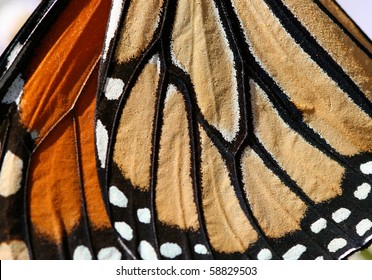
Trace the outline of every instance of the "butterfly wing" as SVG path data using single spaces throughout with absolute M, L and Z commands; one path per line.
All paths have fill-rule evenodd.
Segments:
M 334 2 L 301 0 L 297 1 L 286 0 L 218 1 L 113 1 L 110 9 L 108 2 L 95 0 L 84 3 L 57 0 L 43 3 L 0 61 L 0 122 L 1 169 L 0 173 L 1 251 L 13 258 L 42 258 L 109 259 L 132 258 L 155 259 L 165 258 L 228 259 L 289 259 L 342 258 L 368 244 L 372 233 L 371 184 L 371 43 Z
M 96 133 L 100 180 L 109 214 L 123 241 L 136 256 L 147 259 L 164 258 L 228 258 L 289 259 L 342 258 L 369 242 L 371 234 L 371 115 L 371 43 L 339 9 L 335 4 L 324 1 L 213 1 L 193 2 L 181 1 L 153 1 L 151 7 L 144 1 L 121 3 L 121 16 L 112 21 L 119 27 L 116 37 L 111 37 L 112 48 L 102 69 L 108 75 L 99 79 L 102 85 L 97 104 Z

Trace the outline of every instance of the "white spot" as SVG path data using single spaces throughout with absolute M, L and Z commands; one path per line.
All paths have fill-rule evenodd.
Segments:
M 149 242 L 145 241 L 141 241 L 138 248 L 138 251 L 140 255 L 143 260 L 156 260 L 158 259 L 156 253 L 154 249 Z
M 115 222 L 114 226 L 115 228 L 124 239 L 128 241 L 132 240 L 133 236 L 133 232 L 132 228 L 126 223 L 124 222 Z
M 18 42 L 14 47 L 7 59 L 7 62 L 6 69 L 9 69 L 10 67 L 13 63 L 21 50 L 23 46 L 22 44 Z
M 23 167 L 23 161 L 17 156 L 10 151 L 8 151 L 5 156 L 3 162 L 0 173 L 0 196 L 7 197 L 16 193 L 20 190 L 21 186 Z
M 112 6 L 109 19 L 108 27 L 106 33 L 103 56 L 103 60 L 106 60 L 107 56 L 107 54 L 111 40 L 114 38 L 115 32 L 118 28 L 119 22 L 120 20 L 124 2 L 123 0 L 115 0 L 112 2 Z
M 324 257 L 322 256 L 320 256 L 315 259 L 316 260 L 324 260 Z
M 371 220 L 367 219 L 364 219 L 358 223 L 356 227 L 356 231 L 359 236 L 363 236 L 366 232 L 372 228 L 372 224 Z
M 99 251 L 97 256 L 98 260 L 121 260 L 121 257 L 122 255 L 118 249 L 114 247 L 107 247 L 109 248 L 104 248 Z
M 371 191 L 371 186 L 367 183 L 362 183 L 364 184 L 360 185 L 354 193 L 354 196 L 360 200 L 362 200 L 366 199 Z
M 109 190 L 109 199 L 110 203 L 116 206 L 123 208 L 127 207 L 128 203 L 128 200 L 124 193 L 119 190 L 116 186 L 111 186 Z
M 24 81 L 21 76 L 21 74 L 19 74 L 15 79 L 8 89 L 2 101 L 2 103 L 8 104 L 15 103 L 16 103 L 18 107 L 19 104 L 20 98 L 21 97 L 23 93 Z
M 301 256 L 307 249 L 304 245 L 298 244 L 290 249 L 283 255 L 283 259 L 286 260 L 296 260 L 300 258 Z
M 149 224 L 151 220 L 151 216 L 150 211 L 148 208 L 140 208 L 142 209 L 138 209 L 137 212 L 138 220 L 143 223 L 145 224 Z
M 203 255 L 208 254 L 208 250 L 207 250 L 206 246 L 205 246 L 201 244 L 197 244 L 194 246 L 194 250 L 197 254 L 201 254 Z
M 97 144 L 96 142 L 97 148 L 98 157 L 99 159 L 101 168 L 105 168 L 105 164 L 108 146 L 108 139 L 109 139 L 107 130 L 100 120 L 98 120 L 96 126 L 96 138 Z
M 311 228 L 312 232 L 316 233 L 320 233 L 319 232 L 327 227 L 327 221 L 323 218 L 321 218 L 315 222 L 311 225 Z
M 328 250 L 333 253 L 341 249 L 347 245 L 347 241 L 345 239 L 341 238 L 334 238 L 328 245 Z
M 345 220 L 350 216 L 351 212 L 351 211 L 345 208 L 340 208 L 332 214 L 332 217 L 335 222 L 339 223 Z
M 160 252 L 162 256 L 173 259 L 174 258 L 182 254 L 182 250 L 180 246 L 179 245 L 175 243 L 170 243 L 169 242 L 162 244 L 160 247 Z
M 116 100 L 120 97 L 123 92 L 124 87 L 125 85 L 123 81 L 121 79 L 117 78 L 108 78 L 106 81 L 106 83 L 104 91 L 105 95 L 108 100 Z
M 272 254 L 270 250 L 268 249 L 263 249 L 258 253 L 257 258 L 259 260 L 268 260 L 272 259 Z
M 86 246 L 80 245 L 75 250 L 73 254 L 73 259 L 76 260 L 92 260 L 92 256 L 89 249 Z
M 360 170 L 365 174 L 372 174 L 372 161 L 368 161 L 370 162 L 367 162 L 363 164 L 360 165 Z
M 158 54 L 155 54 L 149 61 L 148 63 L 151 64 L 157 65 L 157 69 L 158 73 L 160 73 L 161 67 L 160 59 L 159 58 Z

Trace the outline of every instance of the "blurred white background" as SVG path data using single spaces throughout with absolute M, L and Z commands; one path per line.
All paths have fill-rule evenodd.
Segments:
M 1 54 L 19 29 L 32 12 L 41 1 L 39 0 L 0 0 L 0 54 Z M 371 39 L 372 37 L 372 0 L 336 0 L 340 4 L 358 24 Z
M 1 54 L 26 20 L 32 12 L 41 1 L 39 0 L 0 0 L 0 54 Z

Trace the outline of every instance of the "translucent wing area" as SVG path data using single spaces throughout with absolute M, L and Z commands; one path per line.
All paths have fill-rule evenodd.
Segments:
M 371 183 L 371 89 L 371 43 L 333 1 L 254 0 L 250 1 L 158 1 L 148 1 L 117 2 L 121 9 L 110 24 L 119 27 L 116 36 L 111 36 L 106 60 L 102 65 L 101 87 L 97 104 L 96 133 L 100 181 L 111 218 L 124 243 L 136 257 L 145 259 L 176 258 L 318 259 L 342 258 L 368 243 L 372 234 Z

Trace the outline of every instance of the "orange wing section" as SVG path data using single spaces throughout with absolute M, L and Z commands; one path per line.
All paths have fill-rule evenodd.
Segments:
M 26 72 L 26 82 L 20 105 L 21 121 L 28 131 L 37 136 L 36 141 L 37 146 L 31 158 L 29 174 L 27 179 L 29 191 L 30 215 L 34 231 L 55 242 L 60 242 L 65 234 L 71 233 L 81 221 L 83 213 L 83 204 L 85 200 L 90 225 L 96 229 L 109 228 L 110 224 L 102 199 L 96 172 L 94 145 L 94 119 L 95 97 L 97 88 L 98 70 L 97 65 L 101 55 L 107 20 L 110 7 L 110 1 L 71 1 L 52 26 L 38 47 Z

